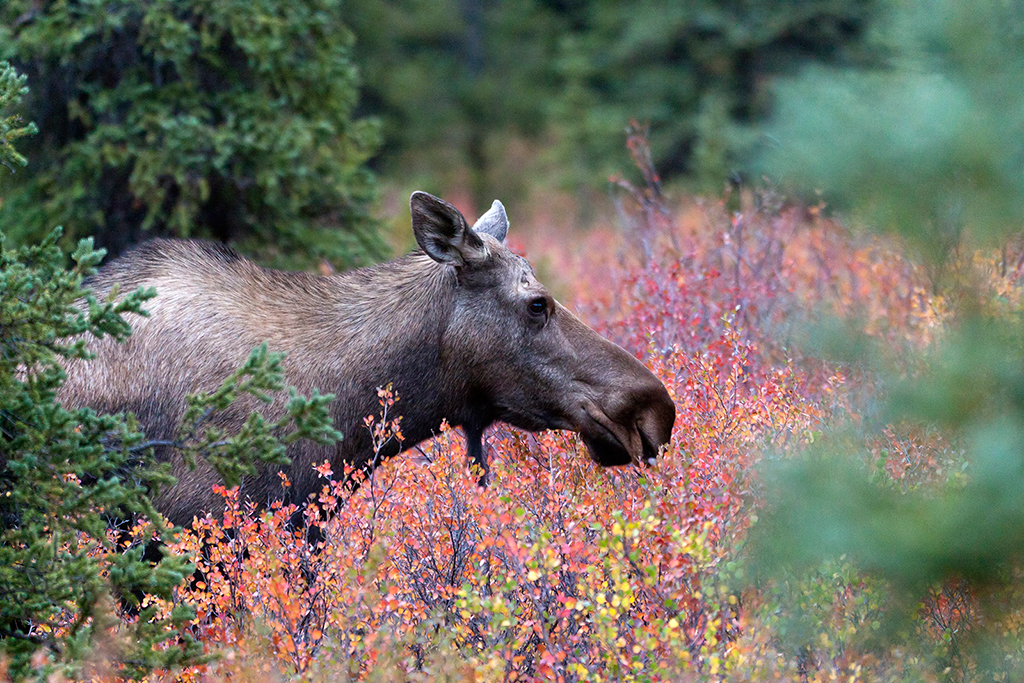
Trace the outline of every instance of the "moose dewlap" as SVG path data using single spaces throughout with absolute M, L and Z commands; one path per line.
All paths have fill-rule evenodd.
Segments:
M 527 261 L 502 245 L 509 223 L 499 201 L 470 228 L 459 210 L 430 194 L 415 192 L 411 198 L 412 225 L 420 250 L 385 264 L 330 276 L 265 269 L 218 244 L 196 241 L 151 240 L 104 267 L 89 284 L 102 297 L 117 283 L 123 292 L 151 285 L 159 294 L 149 305 L 149 317 L 133 319 L 134 334 L 122 345 L 105 338 L 90 341 L 95 360 L 68 362 L 63 402 L 109 412 L 134 411 L 149 439 L 173 439 L 190 393 L 213 390 L 247 358 L 254 347 L 266 341 L 271 350 L 286 352 L 287 381 L 306 394 L 314 389 L 335 394 L 330 413 L 344 440 L 329 447 L 302 440 L 289 446 L 291 499 L 304 500 L 319 487 L 313 465 L 328 460 L 337 473 L 347 464 L 366 468 L 374 455 L 363 418 L 378 411 L 376 388 L 390 383 L 402 399 L 399 405 L 406 448 L 432 436 L 444 420 L 465 430 L 470 458 L 483 465 L 482 432 L 497 420 L 528 430 L 563 429 L 579 432 L 593 460 L 604 467 L 652 461 L 669 438 L 676 411 L 663 384 L 632 355 L 597 334 L 551 297 Z M 222 506 L 212 489 L 218 478 L 211 469 L 173 461 L 178 484 L 160 493 L 155 505 L 174 523 L 188 523 L 195 514 Z M 284 414 L 286 396 L 267 406 L 241 400 L 217 419 L 220 427 L 237 429 L 256 406 L 271 420 Z M 285 497 L 277 473 L 266 468 L 243 483 L 245 494 L 260 503 Z

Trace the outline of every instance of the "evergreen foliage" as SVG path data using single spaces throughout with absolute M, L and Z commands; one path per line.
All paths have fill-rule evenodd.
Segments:
M 166 619 L 158 619 L 155 599 L 171 601 L 172 593 L 193 571 L 183 558 L 165 553 L 155 564 L 144 553 L 154 541 L 176 533 L 151 506 L 150 497 L 173 482 L 166 464 L 152 462 L 153 441 L 146 441 L 130 415 L 98 415 L 89 409 L 66 409 L 56 401 L 64 377 L 60 358 L 86 358 L 85 336 L 109 334 L 123 340 L 131 332 L 122 315 L 137 312 L 154 291 L 136 291 L 113 301 L 97 301 L 81 285 L 104 255 L 84 239 L 72 257 L 75 267 L 64 270 L 59 228 L 38 246 L 0 252 L 0 518 L 0 653 L 11 658 L 11 672 L 17 679 L 28 675 L 33 657 L 42 647 L 47 664 L 34 666 L 41 675 L 57 667 L 70 676 L 94 658 L 92 649 L 100 643 L 104 650 L 95 657 L 115 662 L 129 678 L 198 661 L 202 648 L 183 631 L 194 616 L 190 608 L 179 603 Z M 302 437 L 328 443 L 342 436 L 333 429 L 327 407 L 331 395 L 302 397 L 292 389 L 287 415 L 270 423 L 255 411 L 236 435 L 208 426 L 208 421 L 244 393 L 268 401 L 270 393 L 283 390 L 282 354 L 268 353 L 265 345 L 254 350 L 249 360 L 214 392 L 191 396 L 179 438 L 172 443 L 189 463 L 203 457 L 232 486 L 260 463 L 285 464 L 284 445 Z M 115 600 L 138 611 L 111 641 Z M 124 533 L 107 533 L 112 523 Z
M 979 626 L 961 646 L 981 663 L 975 679 L 1019 680 L 1019 642 L 1013 632 L 997 633 L 986 626 L 1023 605 L 1019 589 L 1024 543 L 1024 348 L 1021 334 L 1024 312 L 1007 297 L 982 287 L 983 267 L 974 252 L 981 245 L 1002 247 L 1003 262 L 994 265 L 1004 276 L 1020 264 L 1007 263 L 1008 247 L 1019 244 L 1019 221 L 1024 202 L 1024 157 L 1020 132 L 1024 100 L 1024 4 L 1018 1 L 979 4 L 963 0 L 889 3 L 887 20 L 879 23 L 871 41 L 886 59 L 874 69 L 806 70 L 780 88 L 778 115 L 769 127 L 759 166 L 807 191 L 816 190 L 883 230 L 895 231 L 916 246 L 945 307 L 947 334 L 909 360 L 869 341 L 861 346 L 889 385 L 867 430 L 840 430 L 816 443 L 808 458 L 773 467 L 771 505 L 754 540 L 763 565 L 776 571 L 842 557 L 888 581 L 895 602 L 911 617 L 925 591 L 947 581 L 964 581 L 981 606 Z M 884 477 L 885 459 L 870 456 L 873 430 L 887 424 L 916 433 L 942 433 L 958 466 L 945 470 L 947 485 L 903 492 Z M 849 330 L 820 336 L 834 352 L 851 350 Z M 884 636 L 894 643 L 901 629 L 889 628 Z M 863 353 L 846 356 L 869 368 Z
M 145 555 L 151 543 L 176 533 L 151 506 L 150 497 L 174 482 L 165 463 L 155 463 L 150 455 L 155 442 L 147 441 L 130 415 L 99 415 L 88 409 L 66 409 L 56 401 L 64 376 L 59 359 L 87 357 L 85 337 L 108 334 L 123 340 L 132 331 L 122 315 L 141 312 L 143 303 L 156 293 L 140 290 L 111 301 L 98 301 L 81 285 L 104 255 L 84 239 L 72 256 L 75 266 L 66 271 L 58 228 L 39 245 L 10 251 L 0 240 L 0 447 L 0 653 L 11 658 L 11 672 L 17 679 L 28 675 L 34 654 L 43 649 L 45 665 L 35 667 L 41 675 L 57 667 L 70 676 L 96 657 L 116 662 L 128 677 L 196 662 L 203 649 L 184 632 L 194 616 L 190 608 L 179 603 L 166 619 L 157 619 L 157 599 L 167 601 L 193 570 L 184 558 L 166 553 L 156 562 Z M 179 438 L 172 443 L 188 463 L 203 458 L 232 486 L 260 463 L 285 464 L 284 445 L 302 437 L 328 443 L 342 436 L 333 429 L 327 407 L 331 395 L 304 398 L 291 389 L 287 415 L 271 423 L 254 411 L 237 435 L 208 426 L 209 421 L 244 393 L 268 401 L 271 393 L 283 390 L 282 354 L 268 353 L 265 344 L 214 392 L 191 396 Z M 113 618 L 116 601 L 138 611 L 115 640 L 108 632 L 119 623 Z M 99 644 L 103 651 L 94 656 L 92 650 Z M 112 524 L 122 533 L 107 533 Z
M 118 675 L 131 678 L 202 661 L 202 647 L 187 631 L 195 615 L 188 605 L 173 602 L 174 593 L 192 573 L 193 567 L 182 557 L 164 552 L 158 560 L 146 555 L 156 542 L 176 533 L 153 508 L 150 497 L 174 482 L 167 464 L 152 461 L 154 442 L 145 440 L 131 415 L 99 415 L 89 409 L 67 409 L 56 400 L 65 376 L 61 359 L 88 359 L 87 337 L 108 335 L 123 341 L 132 331 L 123 315 L 145 315 L 142 305 L 156 294 L 150 289 L 123 294 L 115 291 L 108 300 L 98 301 L 84 283 L 105 255 L 87 239 L 80 241 L 68 270 L 59 227 L 37 245 L 11 249 L 0 232 L 0 660 L 14 680 L 55 674 L 74 677 L 116 666 Z M 315 394 L 307 399 L 291 389 L 287 415 L 270 423 L 254 412 L 237 435 L 210 427 L 209 421 L 244 393 L 268 402 L 270 393 L 283 390 L 282 354 L 268 353 L 264 344 L 214 392 L 192 396 L 175 446 L 187 461 L 205 458 L 230 486 L 261 463 L 283 463 L 285 444 L 304 437 L 326 444 L 342 436 L 334 430 L 326 407 L 332 397 Z M 5 65 L 0 73 L 0 103 L 14 105 L 25 91 L 24 80 Z M 3 118 L 4 160 L 22 161 L 9 142 L 32 127 L 14 128 L 11 117 Z M 114 618 L 118 603 L 131 611 L 124 621 Z
M 359 40 L 354 51 L 366 78 L 366 108 L 384 119 L 386 144 L 381 162 L 384 169 L 442 177 L 454 167 L 468 167 L 474 196 L 481 209 L 491 198 L 487 191 L 509 133 L 544 139 L 547 135 L 558 141 L 549 157 L 567 174 L 567 184 L 603 183 L 608 174 L 630 166 L 623 145 L 631 119 L 650 125 L 654 161 L 667 177 L 690 173 L 720 188 L 747 141 L 738 125 L 759 118 L 770 109 L 765 86 L 767 76 L 791 70 L 807 59 L 836 64 L 860 58 L 860 38 L 876 4 L 874 0 L 742 0 L 671 3 L 650 1 L 627 3 L 604 0 L 553 2 L 545 0 L 426 2 L 418 0 L 355 0 L 350 22 Z
M 471 195 L 479 208 L 484 209 L 495 196 L 493 169 L 499 162 L 502 139 L 511 133 L 536 137 L 547 128 L 549 103 L 558 94 L 553 59 L 559 34 L 565 30 L 565 18 L 539 0 L 512 0 L 500 4 L 486 1 L 352 0 L 348 20 L 358 40 L 353 51 L 365 79 L 363 107 L 383 120 L 385 144 L 377 161 L 384 171 L 423 178 L 420 186 L 440 191 L 437 182 L 465 182 L 452 176 L 453 171 L 468 170 Z
M 787 71 L 806 61 L 843 62 L 859 57 L 857 46 L 875 4 L 872 0 L 790 0 L 786 2 L 764 2 L 760 0 L 703 0 L 699 2 L 669 3 L 650 0 L 636 3 L 595 0 L 582 4 L 577 21 L 583 28 L 561 42 L 561 75 L 564 80 L 564 96 L 558 101 L 558 119 L 567 133 L 564 141 L 578 154 L 579 170 L 606 174 L 621 169 L 622 132 L 631 118 L 649 125 L 654 164 L 666 177 L 686 173 L 719 191 L 737 162 L 736 156 L 745 142 L 736 125 L 763 117 L 771 108 L 765 85 L 769 76 Z
M 342 267 L 381 258 L 384 250 L 368 211 L 375 184 L 364 163 L 378 143 L 375 123 L 352 118 L 357 96 L 357 75 L 350 54 L 353 37 L 343 23 L 342 0 L 256 1 L 148 0 L 144 2 L 85 0 L 73 3 L 10 0 L 0 5 L 0 51 L 34 83 L 27 110 L 43 131 L 29 150 L 34 168 L 7 191 L 0 212 L 0 229 L 17 241 L 40 240 L 54 223 L 68 226 L 65 245 L 89 234 L 114 255 L 148 234 L 209 237 L 232 242 L 265 261 L 292 267 L 325 258 Z
M 838 65 L 863 58 L 861 39 L 877 0 L 738 0 L 689 3 L 522 0 L 499 3 L 486 1 L 351 0 L 319 0 L 204 3 L 197 0 L 102 3 L 92 0 L 73 5 L 13 0 L 0 9 L 0 58 L 12 59 L 37 84 L 29 112 L 45 131 L 36 158 L 40 173 L 10 198 L 0 224 L 10 230 L 16 214 L 40 236 L 52 223 L 81 224 L 74 236 L 96 234 L 100 245 L 117 252 L 146 231 L 177 235 L 196 234 L 241 242 L 244 249 L 283 265 L 308 263 L 301 250 L 346 267 L 382 254 L 365 209 L 373 187 L 363 162 L 377 150 L 377 129 L 366 120 L 354 120 L 357 61 L 365 82 L 358 111 L 380 117 L 385 143 L 373 162 L 380 170 L 422 187 L 464 186 L 482 210 L 510 180 L 499 175 L 510 138 L 529 137 L 547 146 L 545 160 L 560 169 L 567 186 L 604 182 L 609 174 L 630 166 L 622 144 L 631 119 L 650 125 L 654 161 L 666 177 L 688 174 L 719 189 L 747 143 L 741 126 L 771 111 L 766 77 L 791 71 L 806 60 Z
M 36 132 L 34 124 L 21 125 L 21 118 L 13 114 L 0 119 L 0 164 L 7 166 L 13 173 L 15 164 L 24 166 L 27 162 L 24 156 L 17 152 L 12 143 L 17 139 Z M 28 90 L 25 84 L 25 76 L 19 75 L 7 62 L 0 62 L 0 113 L 19 101 Z
M 1018 220 L 1024 207 L 1024 143 L 1018 131 L 1024 111 L 1024 94 L 1019 86 L 1024 76 L 1024 5 L 1017 1 L 981 4 L 943 0 L 936 2 L 889 3 L 868 37 L 867 46 L 879 57 L 872 69 L 809 67 L 778 85 L 777 112 L 765 129 L 759 165 L 792 185 L 825 190 L 830 201 L 853 209 L 882 229 L 894 229 L 915 241 L 933 260 L 956 246 L 959 234 L 965 229 L 976 236 L 1005 234 Z
M 127 337 L 131 330 L 121 315 L 138 311 L 153 292 L 135 291 L 115 303 L 87 297 L 85 309 L 75 306 L 82 294 L 82 282 L 103 256 L 84 239 L 72 256 L 75 266 L 66 271 L 58 228 L 39 245 L 12 251 L 0 240 L 0 454 L 0 649 L 11 661 L 11 672 L 17 679 L 29 675 L 32 655 L 43 648 L 43 675 L 54 665 L 71 675 L 89 656 L 91 646 L 110 637 L 113 592 L 119 599 L 138 605 L 137 594 L 142 592 L 165 599 L 192 571 L 182 558 L 167 555 L 154 565 L 143 559 L 146 542 L 167 531 L 148 499 L 148 492 L 171 481 L 165 469 L 152 466 L 133 421 L 122 416 L 96 415 L 92 410 L 67 410 L 55 398 L 64 376 L 58 359 L 86 356 L 84 335 Z M 118 643 L 115 658 L 137 673 L 195 660 L 202 648 L 184 636 L 173 647 L 162 647 L 193 616 L 188 609 L 178 609 L 168 622 L 153 619 L 155 607 L 141 609 L 130 635 Z M 147 519 L 153 523 L 139 543 L 122 552 L 106 528 L 112 519 Z

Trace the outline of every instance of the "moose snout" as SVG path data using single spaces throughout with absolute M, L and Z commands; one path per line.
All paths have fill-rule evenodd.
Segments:
M 674 425 L 676 414 L 675 406 L 664 386 L 659 383 L 658 392 L 641 410 L 636 423 L 643 445 L 642 463 L 647 464 L 654 463 L 662 447 L 670 443 L 672 430 Z
M 670 442 L 676 414 L 675 406 L 663 384 L 652 376 L 653 382 L 645 386 L 629 399 L 628 405 L 632 406 L 632 410 L 627 410 L 627 419 L 632 420 L 634 429 L 640 440 L 640 455 L 632 460 L 641 464 L 654 464 L 661 448 Z
M 669 443 L 676 413 L 674 404 L 663 384 L 651 374 L 649 381 L 634 384 L 631 388 L 616 387 L 598 399 L 585 401 L 583 407 L 584 417 L 580 432 L 591 458 L 598 464 L 605 467 L 626 465 L 630 463 L 651 464 L 655 462 L 661 447 Z

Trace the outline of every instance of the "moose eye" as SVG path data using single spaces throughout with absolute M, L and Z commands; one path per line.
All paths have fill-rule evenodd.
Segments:
M 547 300 L 541 297 L 533 299 L 529 302 L 528 309 L 531 315 L 540 316 L 545 314 L 547 307 Z

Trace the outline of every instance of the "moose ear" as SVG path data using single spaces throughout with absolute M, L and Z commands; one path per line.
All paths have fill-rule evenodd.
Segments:
M 411 195 L 410 202 L 413 232 L 419 246 L 426 254 L 439 263 L 459 267 L 485 256 L 487 252 L 482 240 L 469 228 L 463 216 L 456 208 L 444 201 L 427 193 L 418 191 Z
M 509 225 L 509 222 L 504 207 L 500 201 L 495 199 L 490 209 L 477 220 L 473 227 L 473 231 L 477 233 L 486 233 L 497 239 L 499 242 L 503 242 L 506 236 Z

